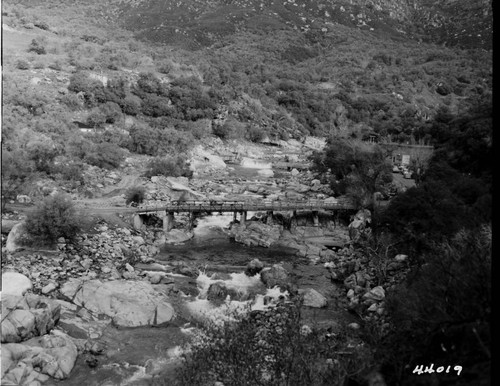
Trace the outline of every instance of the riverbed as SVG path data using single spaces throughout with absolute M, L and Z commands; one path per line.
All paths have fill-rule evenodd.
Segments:
M 243 245 L 229 238 L 229 227 L 233 217 L 232 213 L 213 214 L 195 219 L 194 238 L 178 245 L 164 244 L 155 258 L 157 264 L 167 266 L 183 264 L 197 271 L 197 275 L 172 275 L 173 287 L 179 295 L 171 300 L 178 316 L 166 325 L 152 327 L 118 328 L 110 324 L 104 329 L 98 341 L 105 346 L 105 354 L 96 356 L 80 354 L 68 380 L 58 382 L 51 380 L 46 385 L 138 386 L 151 385 L 153 377 L 160 373 L 165 384 L 175 378 L 175 369 L 179 362 L 183 346 L 188 343 L 192 333 L 206 317 L 216 320 L 225 309 L 238 309 L 249 305 L 254 309 L 264 308 L 264 295 L 270 298 L 289 295 L 277 289 L 266 289 L 259 276 L 249 277 L 244 274 L 247 263 L 257 258 L 267 267 L 280 263 L 285 268 L 295 288 L 312 288 L 327 297 L 327 306 L 320 309 L 303 308 L 303 323 L 336 330 L 340 323 L 355 321 L 353 316 L 346 311 L 341 303 L 342 291 L 331 280 L 328 270 L 321 264 L 312 264 L 308 259 L 297 256 L 297 250 L 283 246 L 267 248 Z M 241 165 L 229 165 L 229 177 L 272 182 L 277 177 L 286 177 L 286 172 L 274 171 L 274 177 L 267 177 L 260 172 L 264 170 L 272 170 L 271 163 L 252 159 L 245 159 Z M 233 300 L 218 307 L 207 300 L 204 296 L 210 284 L 217 281 L 248 295 L 241 300 Z M 250 218 L 257 213 L 247 213 Z
M 246 264 L 256 258 L 263 262 L 267 267 L 280 262 L 289 274 L 293 283 L 299 288 L 313 288 L 324 294 L 328 300 L 328 307 L 321 309 L 304 309 L 304 322 L 334 328 L 338 325 L 338 321 L 353 317 L 338 305 L 340 292 L 327 276 L 327 270 L 321 265 L 311 265 L 306 259 L 297 257 L 294 249 L 276 248 L 248 247 L 230 240 L 227 227 L 232 220 L 232 214 L 215 214 L 198 219 L 194 238 L 180 245 L 165 245 L 156 257 L 157 263 L 164 264 L 182 262 L 199 269 L 200 275 L 196 278 L 177 275 L 173 277 L 177 285 L 186 295 L 181 297 L 182 303 L 174 304 L 179 316 L 166 326 L 154 327 L 120 328 L 109 325 L 98 340 L 105 345 L 106 351 L 104 355 L 94 357 L 98 360 L 95 368 L 89 367 L 86 354 L 80 355 L 69 378 L 60 382 L 49 381 L 49 385 L 69 385 L 73 386 L 88 385 L 104 386 L 119 385 L 150 385 L 154 375 L 161 372 L 162 378 L 173 379 L 183 345 L 189 341 L 190 331 L 198 325 L 200 315 L 206 314 L 215 317 L 221 310 L 211 304 L 205 299 L 199 299 L 200 292 L 206 291 L 208 285 L 216 279 L 224 281 L 226 285 L 251 290 L 254 307 L 259 306 L 259 302 L 267 291 L 258 278 L 250 278 L 244 275 Z M 232 304 L 236 307 L 245 303 L 236 301 Z

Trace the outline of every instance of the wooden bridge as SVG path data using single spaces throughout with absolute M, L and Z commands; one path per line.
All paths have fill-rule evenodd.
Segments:
M 353 202 L 345 198 L 340 198 L 335 200 L 315 200 L 293 201 L 270 200 L 234 201 L 173 201 L 161 206 L 137 208 L 135 212 L 134 224 L 136 228 L 141 229 L 143 222 L 143 217 L 154 214 L 159 215 L 163 218 L 163 228 L 167 232 L 173 228 L 174 214 L 183 212 L 193 214 L 198 213 L 229 212 L 233 212 L 235 221 L 237 213 L 240 213 L 240 222 L 245 223 L 248 211 L 265 211 L 271 214 L 275 211 L 293 211 L 295 216 L 297 210 L 308 211 L 312 211 L 315 224 L 318 224 L 318 211 L 322 210 L 325 211 L 356 210 L 356 207 Z

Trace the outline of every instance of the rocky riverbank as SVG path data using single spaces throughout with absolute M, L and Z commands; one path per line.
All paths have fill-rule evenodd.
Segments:
M 22 216 L 2 216 L 2 230 L 10 231 L 3 250 L 2 269 L 3 293 L 2 312 L 2 356 L 2 381 L 20 384 L 41 384 L 51 379 L 66 379 L 66 384 L 78 385 L 87 375 L 85 368 L 91 368 L 94 379 L 104 380 L 109 373 L 115 384 L 124 384 L 135 379 L 150 379 L 164 369 L 177 363 L 177 347 L 190 338 L 186 333 L 193 323 L 207 317 L 215 319 L 223 307 L 249 305 L 254 309 L 263 309 L 277 301 L 299 296 L 303 298 L 304 323 L 314 323 L 325 328 L 360 328 L 364 320 L 375 319 L 385 324 L 385 295 L 406 271 L 406 256 L 399 255 L 391 261 L 378 262 L 354 248 L 353 242 L 369 231 L 370 213 L 362 210 L 348 222 L 320 213 L 317 225 L 305 212 L 293 217 L 288 212 L 253 213 L 245 224 L 233 221 L 220 230 L 226 239 L 224 248 L 235 252 L 218 256 L 215 263 L 205 256 L 212 241 L 197 246 L 200 258 L 182 252 L 182 243 L 196 242 L 196 235 L 188 232 L 188 216 L 175 215 L 176 247 L 168 247 L 174 235 L 164 234 L 160 219 L 151 218 L 147 226 L 134 230 L 132 215 L 119 215 L 119 221 L 100 220 L 71 244 L 61 237 L 54 249 L 41 251 L 23 247 L 18 241 L 22 236 Z M 197 177 L 192 179 L 158 177 L 133 179 L 133 183 L 144 186 L 147 191 L 145 206 L 157 206 L 173 200 L 234 198 L 239 200 L 316 198 L 335 200 L 329 188 L 307 172 L 287 171 L 273 178 L 256 175 L 251 178 L 218 174 L 213 167 L 205 167 L 219 152 L 215 144 L 197 150 Z M 130 185 L 117 171 L 117 178 L 102 188 L 116 206 L 124 206 L 124 197 L 120 187 Z M 137 344 L 154 344 L 151 356 L 136 347 L 128 347 L 137 354 L 123 358 L 124 336 Z M 240 149 L 242 154 L 272 162 L 274 158 L 255 151 Z M 265 250 L 271 253 L 256 259 L 246 253 Z M 95 204 L 83 201 L 80 208 Z M 195 221 L 202 228 L 203 217 Z M 168 343 L 162 337 L 166 334 L 171 339 Z M 273 250 L 281 250 L 282 254 L 273 254 Z

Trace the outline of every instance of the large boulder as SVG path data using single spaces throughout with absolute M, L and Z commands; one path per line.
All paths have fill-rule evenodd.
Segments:
M 50 335 L 46 335 L 42 337 L 30 339 L 22 344 L 13 343 L 3 344 L 1 352 L 1 378 L 2 384 L 9 385 L 38 385 L 47 381 L 49 376 L 59 380 L 66 379 L 71 372 L 77 359 L 78 351 L 71 338 L 61 331 L 53 330 Z
M 19 220 L 15 220 L 3 219 L 1 221 L 1 233 L 9 235 L 8 234 L 16 224 L 20 223 L 20 221 Z
M 2 307 L 1 340 L 2 343 L 17 343 L 30 338 L 46 334 L 54 328 L 60 317 L 60 305 L 53 300 L 30 294 L 24 297 L 20 296 L 2 294 Z
M 187 200 L 197 200 L 204 199 L 204 195 L 196 192 L 187 186 L 188 182 L 187 178 L 177 177 L 179 178 L 170 177 L 166 178 L 167 183 L 167 187 L 173 192 L 171 193 L 177 192 L 181 195 L 177 197 Z M 173 196 L 176 197 L 175 193 Z
M 371 222 L 371 212 L 366 209 L 362 209 L 356 213 L 348 227 L 351 240 L 356 241 L 360 238 L 363 233 L 367 231 L 368 224 L 372 223 Z
M 363 298 L 367 299 L 369 301 L 376 301 L 376 302 L 384 300 L 385 296 L 385 292 L 382 286 L 377 286 L 373 288 L 368 292 L 363 295 Z
M 327 303 L 327 301 L 326 297 L 321 294 L 317 291 L 311 288 L 307 288 L 309 289 L 299 289 L 298 291 L 300 296 L 301 294 L 303 298 L 303 305 L 309 307 L 317 308 L 321 308 L 326 307 Z
M 213 169 L 226 169 L 226 164 L 222 158 L 204 149 L 202 145 L 198 145 L 192 149 L 190 160 L 189 158 L 190 169 L 194 172 L 205 169 L 207 166 Z
M 12 228 L 8 235 L 6 243 L 6 250 L 9 252 L 15 252 L 23 248 L 21 244 L 22 240 L 26 237 L 26 230 L 25 232 L 24 222 L 20 222 L 12 227 Z
M 226 300 L 227 296 L 229 296 L 231 300 L 237 300 L 241 297 L 235 289 L 230 289 L 226 287 L 224 283 L 218 282 L 211 284 L 207 291 L 207 299 L 219 305 Z
M 104 282 L 97 280 L 84 281 L 80 279 L 71 279 L 61 287 L 61 294 L 74 304 L 83 307 L 92 313 L 110 316 L 116 325 L 126 327 L 133 327 L 149 325 L 159 325 L 171 321 L 175 316 L 175 311 L 164 294 L 157 292 L 149 282 L 141 281 L 125 281 L 119 280 Z
M 264 267 L 264 265 L 261 261 L 257 259 L 254 259 L 248 263 L 246 267 L 245 274 L 248 276 L 253 276 L 261 272 Z
M 284 267 L 278 264 L 276 264 L 269 268 L 264 268 L 261 272 L 261 279 L 267 288 L 272 288 L 278 286 L 284 289 L 288 288 L 290 284 L 290 280 L 287 272 Z
M 24 295 L 27 291 L 32 289 L 32 283 L 30 279 L 24 275 L 16 272 L 3 272 L 2 275 L 2 295 L 13 295 L 20 296 Z
M 283 228 L 281 225 L 268 225 L 259 221 L 249 221 L 245 224 L 233 224 L 230 231 L 236 242 L 242 243 L 248 246 L 258 246 L 269 247 L 279 239 Z

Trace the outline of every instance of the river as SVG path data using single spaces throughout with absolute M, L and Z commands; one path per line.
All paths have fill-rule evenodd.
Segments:
M 189 340 L 189 331 L 195 324 L 182 311 L 180 317 L 166 327 L 117 328 L 111 325 L 107 327 L 99 341 L 106 345 L 106 354 L 96 357 L 99 362 L 97 368 L 90 368 L 87 364 L 85 355 L 79 355 L 77 362 L 69 378 L 61 382 L 48 381 L 47 385 L 61 385 L 80 386 L 84 385 L 101 386 L 149 385 L 151 381 L 151 373 L 161 369 L 164 376 L 169 376 L 168 369 L 172 369 L 170 376 L 174 376 L 173 371 L 181 346 Z M 157 257 L 158 262 L 184 261 L 197 266 L 205 272 L 196 279 L 178 276 L 176 281 L 182 289 L 190 286 L 189 292 L 193 295 L 186 298 L 186 305 L 192 304 L 191 310 L 193 315 L 201 312 L 210 313 L 206 300 L 199 300 L 196 295 L 208 285 L 213 274 L 224 274 L 225 281 L 229 286 L 250 287 L 257 287 L 256 292 L 264 293 L 265 289 L 258 278 L 251 280 L 243 273 L 247 263 L 256 257 L 267 265 L 283 261 L 292 261 L 296 258 L 293 250 L 285 250 L 281 248 L 269 248 L 247 247 L 230 240 L 226 229 L 232 219 L 232 215 L 214 215 L 198 219 L 198 223 L 194 231 L 196 237 L 181 245 L 165 245 Z
M 303 313 L 304 323 L 315 323 L 315 325 L 336 325 L 339 321 L 353 318 L 338 303 L 341 291 L 332 283 L 326 269 L 321 265 L 311 265 L 307 259 L 296 257 L 296 250 L 280 247 L 248 247 L 230 240 L 228 233 L 228 227 L 234 216 L 226 213 L 209 215 L 198 219 L 194 231 L 194 238 L 180 245 L 164 245 L 156 258 L 157 262 L 165 264 L 182 262 L 198 268 L 200 273 L 197 278 L 178 275 L 174 277 L 175 283 L 186 295 L 180 304 L 173 304 L 179 316 L 166 326 L 154 327 L 120 328 L 109 325 L 98 340 L 106 346 L 105 354 L 97 357 L 98 362 L 96 367 L 89 367 L 86 361 L 89 357 L 80 354 L 69 379 L 57 382 L 53 380 L 48 381 L 46 385 L 93 386 L 143 386 L 151 384 L 152 376 L 160 371 L 165 384 L 175 377 L 175 369 L 183 345 L 189 341 L 191 332 L 203 316 L 216 319 L 225 305 L 217 308 L 202 296 L 214 280 L 223 281 L 228 288 L 235 288 L 242 292 L 250 292 L 254 308 L 262 308 L 264 295 L 275 297 L 284 294 L 277 290 L 267 290 L 261 282 L 259 276 L 250 278 L 244 274 L 245 266 L 252 260 L 257 258 L 267 266 L 280 262 L 289 274 L 293 283 L 299 288 L 313 288 L 324 294 L 328 300 L 328 307 L 321 309 L 305 309 Z M 249 159 L 245 165 L 232 165 L 230 175 L 251 179 L 259 176 L 259 171 L 271 166 Z M 235 309 L 247 302 L 232 301 L 232 305 Z M 249 219 L 254 214 L 249 213 Z

